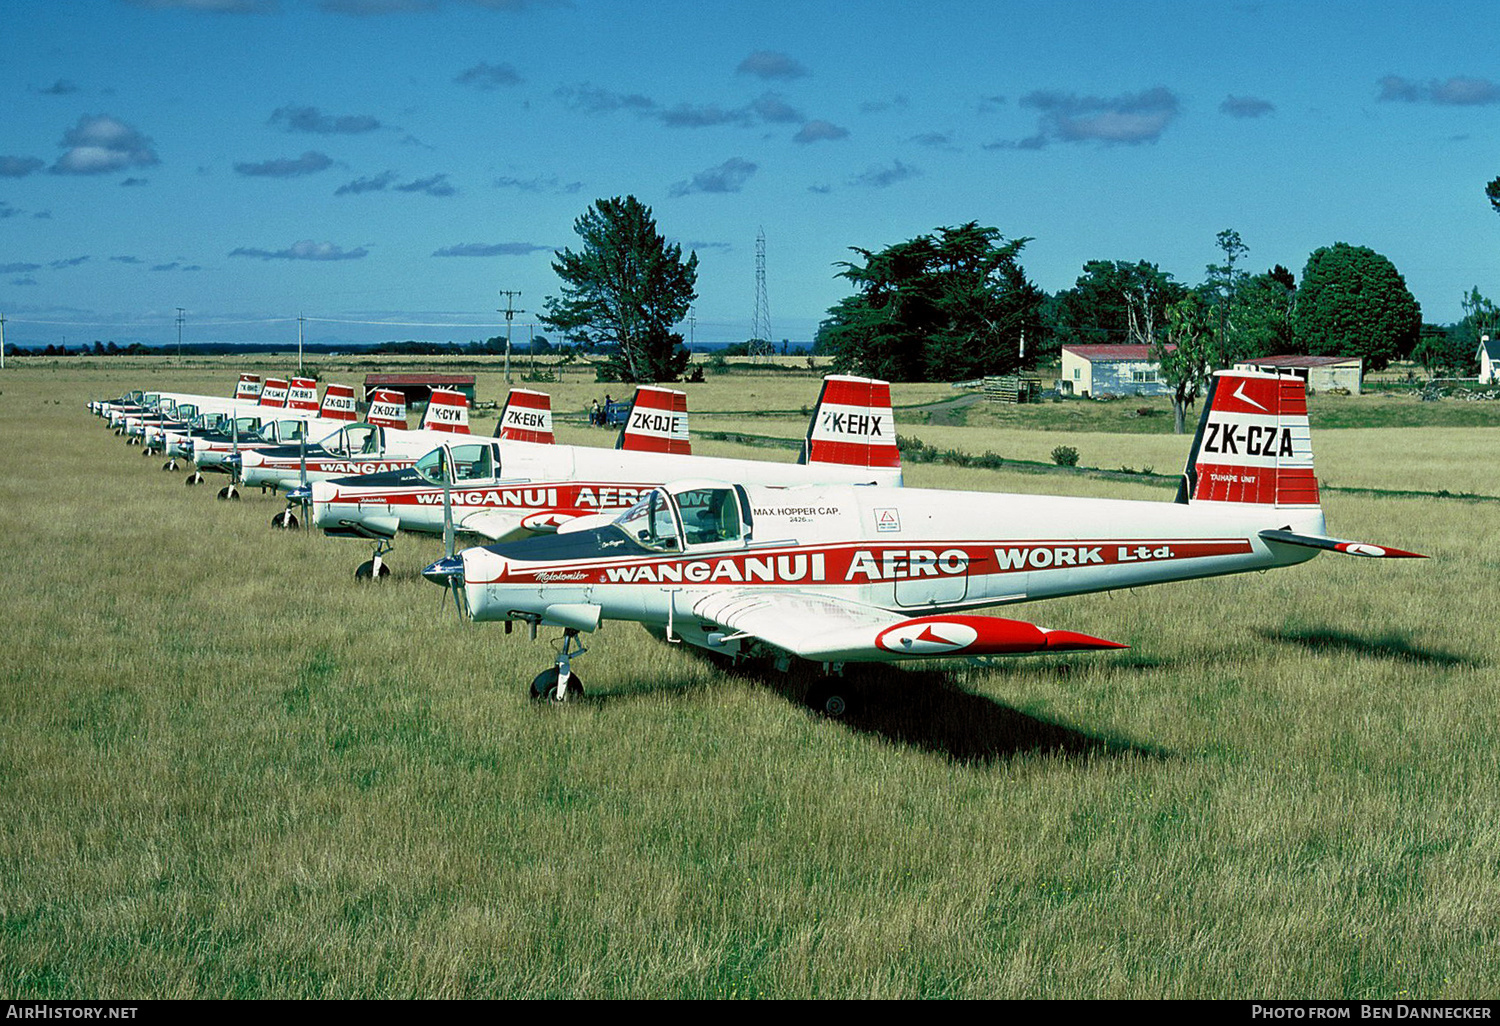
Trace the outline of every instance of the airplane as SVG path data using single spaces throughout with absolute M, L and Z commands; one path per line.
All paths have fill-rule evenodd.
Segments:
M 349 385 L 329 384 L 317 417 L 287 416 L 279 400 L 285 397 L 285 389 L 278 387 L 277 379 L 271 379 L 250 410 L 231 418 L 223 430 L 188 436 L 177 442 L 179 454 L 185 453 L 195 464 L 195 472 L 185 480 L 189 486 L 202 483 L 202 470 L 229 473 L 232 482 L 217 493 L 219 499 L 239 499 L 237 485 L 242 453 L 263 448 L 292 444 L 310 432 L 334 432 L 357 419 L 354 389 Z M 400 401 L 399 421 L 393 418 L 390 422 L 405 425 L 404 399 L 397 392 L 394 397 Z M 164 469 L 173 469 L 171 459 Z
M 193 396 L 178 396 L 171 420 L 144 421 L 142 433 L 143 456 L 159 452 L 169 456 L 162 470 L 177 470 L 177 457 L 189 455 L 189 447 L 184 441 L 203 414 L 203 422 L 196 425 L 201 430 L 247 408 L 246 400 Z M 316 417 L 330 417 L 328 413 L 320 412 L 315 378 L 292 378 L 286 394 L 285 409 L 310 412 Z M 349 386 L 329 385 L 325 402 L 330 409 L 345 407 L 343 397 L 347 397 L 348 417 L 353 418 L 353 390 Z M 333 415 L 330 419 L 343 420 L 342 416 Z
M 617 450 L 583 446 L 536 446 L 521 442 L 447 446 L 424 455 L 411 472 L 315 482 L 311 493 L 313 522 L 330 535 L 365 538 L 376 543 L 374 559 L 359 566 L 356 577 L 390 571 L 383 558 L 398 530 L 438 535 L 450 522 L 455 530 L 497 540 L 609 522 L 657 485 L 686 475 L 726 477 L 747 482 L 804 483 L 834 481 L 900 485 L 901 475 L 887 382 L 833 375 L 825 379 L 809 425 L 810 455 L 803 465 L 691 455 L 687 450 L 686 394 L 652 386 L 640 386 Z
M 578 634 L 594 631 L 602 620 L 635 620 L 665 637 L 737 659 L 769 654 L 783 670 L 798 662 L 820 664 L 826 675 L 808 690 L 808 703 L 828 715 L 842 715 L 849 702 L 839 677 L 844 664 L 1127 647 L 1090 635 L 970 612 L 974 608 L 1291 566 L 1327 550 L 1366 557 L 1421 558 L 1417 553 L 1327 536 L 1312 460 L 1304 382 L 1296 377 L 1222 370 L 1213 378 L 1177 497 L 1173 503 L 914 489 L 874 489 L 844 484 L 775 487 L 732 480 L 687 480 L 652 489 L 611 525 L 469 549 L 430 564 L 423 576 L 466 600 L 472 619 L 564 629 L 559 656 L 531 685 L 532 697 L 562 700 L 583 694 L 570 660 L 584 651 Z
M 243 484 L 290 491 L 315 480 L 359 474 L 372 474 L 405 468 L 453 434 L 468 434 L 467 397 L 461 392 L 434 388 L 419 429 L 407 430 L 405 396 L 394 390 L 377 390 L 365 422 L 350 423 L 311 444 L 302 443 L 309 432 L 304 432 L 295 443 L 263 447 L 240 453 L 240 471 Z M 272 525 L 279 527 L 296 527 L 295 517 L 278 515 Z
M 530 390 L 512 388 L 497 423 L 494 442 L 439 445 L 407 468 L 314 481 L 304 497 L 312 503 L 313 522 L 331 536 L 360 538 L 374 543 L 373 557 L 356 567 L 356 580 L 381 579 L 392 572 L 383 557 L 393 549 L 392 541 L 399 530 L 421 533 L 440 533 L 444 519 L 440 508 L 445 481 L 462 483 L 465 530 L 487 536 L 484 526 L 498 526 L 495 510 L 486 510 L 486 496 L 503 503 L 502 494 L 496 487 L 518 483 L 512 468 L 517 455 L 559 466 L 570 458 L 548 447 L 554 445 L 550 395 Z M 640 385 L 632 402 L 631 414 L 618 436 L 616 447 L 624 451 L 690 453 L 685 392 L 650 385 Z M 295 489 L 288 497 L 303 500 L 302 489 Z M 503 479 L 498 472 L 503 463 L 508 468 Z M 514 518 L 498 514 L 508 526 Z

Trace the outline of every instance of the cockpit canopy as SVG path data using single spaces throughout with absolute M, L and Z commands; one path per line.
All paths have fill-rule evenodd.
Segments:
M 341 428 L 322 439 L 319 444 L 331 454 L 346 457 L 354 457 L 379 454 L 382 450 L 382 429 L 376 425 L 365 423 L 356 423 Z
M 612 522 L 632 540 L 649 549 L 666 552 L 690 550 L 702 547 L 742 547 L 751 541 L 751 521 L 748 498 L 741 486 L 709 481 L 684 481 L 653 489 Z
M 422 478 L 433 485 L 442 485 L 446 480 L 454 484 L 496 479 L 500 472 L 499 448 L 492 443 L 474 443 L 434 449 L 416 462 L 415 469 Z
M 298 440 L 303 437 L 306 427 L 306 422 L 299 420 L 282 420 L 268 423 L 261 428 L 259 433 L 261 440 L 273 443 L 284 443 Z

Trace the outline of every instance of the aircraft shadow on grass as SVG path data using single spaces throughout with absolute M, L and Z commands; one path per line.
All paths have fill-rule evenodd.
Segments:
M 1308 628 L 1260 629 L 1256 632 L 1268 640 L 1279 643 L 1297 645 L 1316 652 L 1341 652 L 1373 658 L 1435 666 L 1474 667 L 1484 663 L 1471 657 L 1437 649 L 1426 648 L 1413 644 L 1409 639 L 1390 633 L 1365 636 L 1329 628 L 1309 627 Z
M 956 686 L 949 671 L 937 668 L 909 669 L 869 664 L 847 666 L 842 690 L 850 700 L 850 710 L 837 721 L 851 730 L 944 756 L 962 764 L 987 765 L 1028 754 L 1054 754 L 1070 757 L 1129 755 L 1163 759 L 1172 753 L 1103 734 L 1092 734 L 1027 713 Z M 731 669 L 718 660 L 712 660 L 719 669 L 756 682 L 793 703 L 802 705 L 807 678 L 751 663 Z M 1058 674 L 1067 673 L 1067 664 L 1058 664 Z M 596 693 L 590 700 L 616 698 Z

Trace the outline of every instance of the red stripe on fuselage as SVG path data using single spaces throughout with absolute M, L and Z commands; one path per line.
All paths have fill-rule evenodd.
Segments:
M 1124 566 L 1251 554 L 1254 546 L 1245 538 L 1216 539 L 1122 539 L 1083 542 L 1055 541 L 932 542 L 919 545 L 878 545 L 850 543 L 829 547 L 802 547 L 771 551 L 657 557 L 565 563 L 527 564 L 508 559 L 505 583 L 518 583 L 563 571 L 586 575 L 578 580 L 598 584 L 664 583 L 831 584 L 861 585 L 910 579 L 972 577 L 1108 566 Z M 475 585 L 498 581 L 470 581 Z

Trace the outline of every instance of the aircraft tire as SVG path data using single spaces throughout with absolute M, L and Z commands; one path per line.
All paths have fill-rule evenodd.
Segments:
M 234 500 L 238 501 L 240 497 L 238 490 L 232 486 L 226 486 L 217 493 L 218 500 Z
M 191 487 L 203 482 L 202 474 L 196 471 L 185 479 L 186 486 Z
M 806 696 L 806 704 L 814 711 L 829 718 L 836 719 L 842 718 L 849 712 L 850 702 L 847 690 L 842 680 L 837 678 L 824 678 L 811 685 Z
M 530 691 L 532 699 L 538 701 L 555 701 L 559 670 L 554 666 L 544 671 L 533 680 Z M 575 672 L 569 678 L 567 695 L 568 699 L 581 698 L 585 693 L 581 680 Z
M 368 560 L 356 567 L 355 576 L 356 581 L 371 581 L 374 577 L 374 560 Z M 391 572 L 389 565 L 381 562 L 379 578 L 383 579 L 390 576 Z
M 271 523 L 272 529 L 285 530 L 296 530 L 300 527 L 296 515 L 289 510 L 285 510 L 272 518 Z

